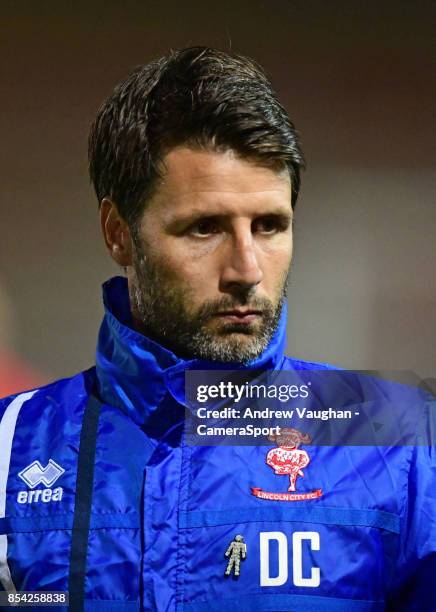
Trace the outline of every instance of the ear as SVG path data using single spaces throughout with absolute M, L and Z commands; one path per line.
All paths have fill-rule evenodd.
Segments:
M 101 203 L 100 210 L 100 222 L 102 231 L 106 246 L 112 259 L 121 267 L 132 266 L 132 241 L 130 231 L 126 222 L 121 216 L 118 211 L 117 205 L 108 198 L 104 198 Z

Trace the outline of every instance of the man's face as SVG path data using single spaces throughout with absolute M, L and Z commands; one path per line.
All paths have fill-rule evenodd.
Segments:
M 133 263 L 128 272 L 132 311 L 138 328 L 182 357 L 192 357 L 215 361 L 246 363 L 254 359 L 265 349 L 278 324 L 285 294 L 287 277 L 292 255 L 292 227 L 291 186 L 288 173 L 275 171 L 238 157 L 231 151 L 223 153 L 178 147 L 169 152 L 164 159 L 165 171 L 162 182 L 148 202 L 133 238 Z

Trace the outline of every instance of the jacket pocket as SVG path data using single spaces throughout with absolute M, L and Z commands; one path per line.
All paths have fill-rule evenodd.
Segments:
M 391 578 L 399 531 L 399 516 L 382 511 L 371 509 L 338 508 L 309 505 L 289 508 L 269 505 L 261 508 L 241 508 L 225 511 L 181 511 L 179 517 L 179 528 L 181 548 L 180 571 L 183 577 L 178 599 L 180 610 L 198 612 L 209 610 L 272 610 L 277 611 L 298 610 L 384 610 L 385 588 Z M 245 545 L 245 559 L 243 553 L 244 548 L 234 543 L 238 541 Z

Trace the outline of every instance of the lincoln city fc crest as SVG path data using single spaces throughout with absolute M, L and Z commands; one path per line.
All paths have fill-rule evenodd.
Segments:
M 282 428 L 279 434 L 271 436 L 268 439 L 276 443 L 278 447 L 270 449 L 266 457 L 266 463 L 273 469 L 275 474 L 280 475 L 287 475 L 289 479 L 288 493 L 282 493 L 268 492 L 256 487 L 252 487 L 252 494 L 261 499 L 288 501 L 295 501 L 315 499 L 322 496 L 322 492 L 320 488 L 313 491 L 301 493 L 295 493 L 296 490 L 297 478 L 304 476 L 303 468 L 306 468 L 310 462 L 310 458 L 307 451 L 299 448 L 300 444 L 311 444 L 311 439 L 308 434 L 304 434 L 293 428 Z

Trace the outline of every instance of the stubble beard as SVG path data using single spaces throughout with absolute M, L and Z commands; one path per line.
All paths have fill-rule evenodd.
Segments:
M 236 363 L 247 364 L 257 358 L 265 349 L 271 340 L 278 326 L 287 292 L 288 273 L 283 280 L 276 304 L 266 298 L 258 298 L 253 294 L 255 290 L 241 292 L 234 296 L 228 295 L 216 300 L 205 301 L 196 312 L 191 313 L 187 307 L 192 301 L 193 292 L 189 288 L 176 286 L 163 267 L 152 260 L 150 256 L 145 254 L 141 243 L 137 238 L 134 242 L 133 266 L 134 274 L 129 287 L 132 310 L 143 333 L 181 357 L 187 359 L 197 359 L 227 363 Z M 261 322 L 256 326 L 243 323 L 226 323 L 212 329 L 207 326 L 217 312 L 228 311 L 242 306 L 262 311 Z

